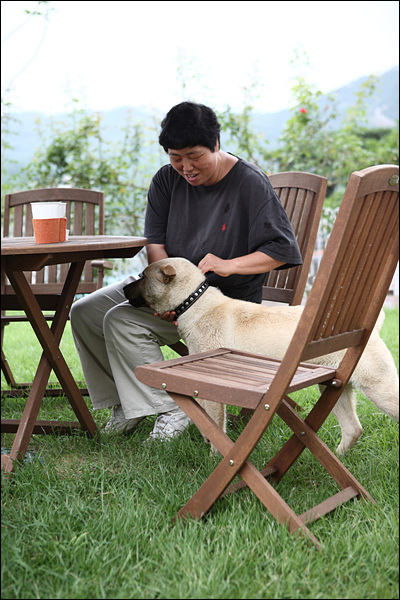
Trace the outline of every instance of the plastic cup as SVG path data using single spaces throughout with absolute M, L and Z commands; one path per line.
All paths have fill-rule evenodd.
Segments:
M 31 204 L 33 219 L 44 219 L 65 217 L 66 211 L 66 203 L 60 202 L 33 202 Z

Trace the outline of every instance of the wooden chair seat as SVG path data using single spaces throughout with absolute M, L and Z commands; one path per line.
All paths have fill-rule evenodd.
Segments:
M 149 368 L 151 375 L 151 385 L 162 390 L 164 382 L 168 379 L 168 385 L 165 389 L 169 392 L 201 398 L 207 400 L 214 400 L 216 393 L 220 403 L 243 407 L 255 410 L 263 397 L 267 392 L 280 366 L 280 361 L 275 359 L 224 348 L 151 364 Z M 321 383 L 339 385 L 336 375 L 336 369 L 308 363 L 300 363 L 285 393 L 290 393 L 312 385 Z M 144 372 L 148 367 L 142 367 Z

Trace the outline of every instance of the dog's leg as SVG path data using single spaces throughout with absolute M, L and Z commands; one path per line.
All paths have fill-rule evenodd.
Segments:
M 199 399 L 198 401 L 207 413 L 217 424 L 225 433 L 226 431 L 226 405 L 206 400 Z M 217 448 L 211 443 L 211 451 L 214 455 L 218 452 Z M 206 442 L 209 443 L 209 440 L 202 434 Z
M 367 378 L 359 382 L 358 389 L 372 402 L 382 411 L 397 421 L 399 421 L 399 381 L 395 365 L 386 364 L 382 365 L 377 364 L 374 370 L 374 379 Z
M 338 421 L 341 429 L 341 440 L 336 450 L 337 454 L 342 454 L 348 451 L 357 440 L 358 440 L 362 433 L 362 427 L 357 415 L 356 408 L 356 400 L 354 390 L 351 385 L 347 385 L 332 411 L 332 412 Z M 324 386 L 319 386 L 321 391 L 324 389 Z
M 398 389 L 399 383 L 397 376 L 392 381 L 384 379 L 377 385 L 372 386 L 364 385 L 360 385 L 360 391 L 382 411 L 397 421 L 399 421 L 399 393 Z
M 399 420 L 399 381 L 396 366 L 389 350 L 382 339 L 374 340 L 373 344 L 367 347 L 352 377 L 352 384 L 359 390 L 382 411 L 397 421 Z

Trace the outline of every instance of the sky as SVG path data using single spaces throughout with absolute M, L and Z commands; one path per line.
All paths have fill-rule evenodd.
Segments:
M 124 106 L 144 107 L 165 113 L 173 104 L 192 98 L 222 111 L 227 106 L 240 110 L 248 101 L 260 112 L 274 112 L 289 108 L 293 99 L 291 90 L 297 74 L 303 74 L 309 83 L 325 94 L 364 76 L 381 74 L 399 64 L 399 2 L 306 1 L 286 2 L 272 1 L 137 1 L 89 2 L 81 1 L 48 1 L 49 17 L 26 15 L 25 10 L 35 10 L 38 2 L 22 1 L 1 1 L 1 67 L 2 97 L 12 105 L 14 111 L 33 111 L 48 114 L 68 112 L 78 99 L 80 107 L 99 112 Z M 302 58 L 295 63 L 296 52 Z

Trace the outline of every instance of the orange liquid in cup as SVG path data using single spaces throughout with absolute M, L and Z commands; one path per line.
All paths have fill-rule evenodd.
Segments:
M 59 218 L 53 218 L 48 219 L 33 219 L 33 223 L 35 239 L 35 243 L 54 243 L 60 241 L 60 230 L 61 226 Z M 66 219 L 62 219 L 65 220 L 65 226 L 66 228 Z M 65 232 L 64 234 L 64 241 L 65 239 Z

